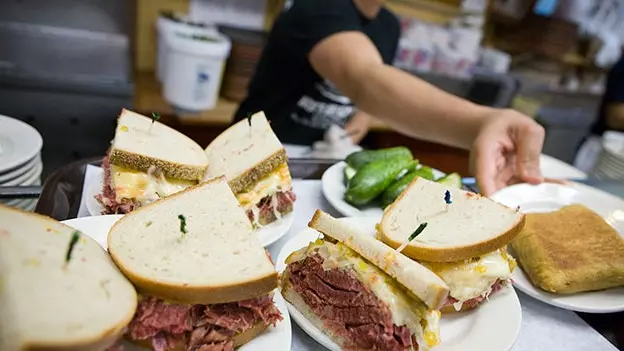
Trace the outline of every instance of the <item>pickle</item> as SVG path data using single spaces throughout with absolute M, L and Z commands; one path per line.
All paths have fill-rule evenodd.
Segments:
M 406 174 L 402 177 L 391 184 L 383 193 L 380 199 L 381 204 L 384 209 L 386 207 L 395 201 L 399 196 L 416 177 L 419 177 L 430 180 L 433 180 L 433 173 L 431 168 L 423 166 Z
M 408 148 L 400 146 L 402 147 L 395 147 L 376 150 L 366 150 L 354 152 L 347 156 L 345 162 L 350 166 L 357 170 L 358 170 L 367 164 L 374 161 L 392 158 L 397 157 L 402 157 L 406 159 L 412 159 L 413 157 L 411 152 Z
M 385 189 L 397 179 L 399 175 L 407 170 L 413 169 L 417 163 L 417 161 L 400 156 L 390 158 L 380 159 L 368 163 L 360 168 L 349 183 L 345 195 L 346 201 L 356 206 L 364 205 L 370 202 L 384 192 Z

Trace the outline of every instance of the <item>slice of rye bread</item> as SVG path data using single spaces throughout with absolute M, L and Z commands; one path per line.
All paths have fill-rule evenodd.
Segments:
M 259 181 L 267 176 L 282 164 L 287 162 L 287 158 L 285 149 L 282 149 L 271 155 L 263 161 L 252 168 L 248 169 L 246 172 L 231 180 L 228 183 L 234 193 L 237 194 L 251 189 Z
M 152 165 L 164 173 L 165 177 L 184 180 L 200 180 L 203 176 L 207 167 L 208 166 L 195 166 L 182 164 L 172 161 L 163 160 L 114 148 L 114 146 L 110 152 L 109 160 L 111 164 L 119 166 L 142 171 L 147 172 Z

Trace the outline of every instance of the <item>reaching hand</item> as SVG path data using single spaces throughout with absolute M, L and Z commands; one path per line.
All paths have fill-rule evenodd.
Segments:
M 365 137 L 368 132 L 371 121 L 371 116 L 361 111 L 357 111 L 350 119 L 345 126 L 345 130 L 351 138 L 353 143 L 358 144 Z
M 528 117 L 514 110 L 495 110 L 482 126 L 477 137 L 474 142 L 470 154 L 470 163 L 472 171 L 476 177 L 479 188 L 484 196 L 489 196 L 498 190 L 509 185 L 521 182 L 536 184 L 540 183 L 544 180 L 541 174 L 539 161 L 545 134 L 543 127 Z

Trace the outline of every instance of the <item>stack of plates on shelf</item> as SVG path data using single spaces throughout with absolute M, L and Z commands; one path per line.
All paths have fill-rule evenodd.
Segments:
M 16 119 L 0 115 L 0 187 L 29 186 L 41 184 L 41 175 L 43 167 L 41 156 L 41 152 L 43 141 L 41 136 L 38 131 L 29 125 Z M 30 211 L 34 210 L 38 199 L 0 199 L 0 203 Z

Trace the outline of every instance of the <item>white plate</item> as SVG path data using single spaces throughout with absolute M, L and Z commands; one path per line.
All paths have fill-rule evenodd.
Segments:
M 571 187 L 555 184 L 545 183 L 537 186 L 522 184 L 513 186 L 503 189 L 492 196 L 493 200 L 511 207 L 520 206 L 520 210 L 525 213 L 534 212 L 548 212 L 556 210 L 564 206 L 576 203 L 585 205 L 599 214 L 624 237 L 624 200 L 591 187 L 582 184 L 574 183 Z M 559 295 L 546 292 L 534 286 L 519 266 L 513 274 L 514 285 L 523 292 L 541 301 L 558 307 L 575 311 L 593 313 L 606 313 L 624 311 L 624 288 L 618 288 L 595 292 L 581 293 L 570 295 Z
M 588 178 L 586 174 L 580 170 L 564 162 L 550 156 L 542 154 L 540 157 L 540 166 L 541 172 L 543 176 L 548 178 L 563 179 L 583 179 Z
M 0 174 L 13 169 L 27 162 L 36 156 L 41 150 L 43 143 L 42 137 L 36 129 L 25 123 L 19 120 L 5 116 L 0 115 Z
M 478 308 L 467 312 L 447 315 L 443 315 L 440 325 L 442 343 L 434 351 L 463 351 L 468 350 L 491 351 L 503 351 L 511 349 L 519 333 L 522 319 L 521 307 L 515 291 L 509 287 L 495 294 L 485 303 Z M 278 256 L 276 267 L 279 273 L 285 269 L 285 259 L 293 252 L 305 246 L 319 237 L 319 233 L 312 229 L 306 228 L 286 243 Z M 329 349 L 335 351 L 342 350 L 334 342 L 311 323 L 295 308 L 287 302 L 288 308 L 292 317 L 302 329 L 318 342 Z M 364 232 L 374 235 L 375 219 L 368 217 L 354 217 L 340 219 Z
M 0 185 L 6 182 L 16 178 L 22 175 L 32 169 L 38 164 L 41 163 L 41 155 L 37 155 L 36 157 L 28 161 L 24 164 L 19 166 L 16 168 L 5 173 L 0 174 Z
M 352 205 L 345 201 L 344 196 L 346 190 L 346 186 L 344 182 L 344 169 L 346 164 L 343 160 L 333 165 L 325 171 L 322 177 L 322 187 L 323 195 L 332 206 L 339 212 L 345 216 L 360 217 L 366 217 L 381 218 L 383 214 L 383 209 L 378 205 L 374 203 L 359 208 Z M 436 179 L 444 176 L 445 174 L 439 170 L 433 169 L 433 174 Z
M 256 231 L 262 246 L 267 247 L 272 244 L 286 234 L 292 225 L 294 218 L 294 209 L 292 212 L 286 215 L 280 220 L 272 223 Z M 99 182 L 92 182 L 84 187 L 84 192 L 83 197 L 89 214 L 93 216 L 100 216 L 104 208 L 95 198 L 95 196 L 101 193 L 103 185 L 103 168 L 93 167 L 94 172 L 98 171 L 102 174 L 98 178 Z
M 43 163 L 36 163 L 34 167 L 23 174 L 0 185 L 5 186 L 19 186 L 34 185 L 38 181 L 40 181 L 40 177 L 43 169 Z
M 246 344 L 236 349 L 239 351 L 257 351 L 278 350 L 289 351 L 291 347 L 292 337 L 290 317 L 284 300 L 278 291 L 275 291 L 274 300 L 284 319 L 278 323 L 276 327 L 269 327 L 265 332 Z M 107 249 L 107 238 L 108 232 L 115 222 L 120 219 L 123 215 L 108 215 L 104 216 L 83 217 L 62 221 L 62 223 L 70 226 L 91 237 L 105 249 Z M 146 350 L 148 349 L 138 347 L 127 342 L 123 342 L 125 350 Z

